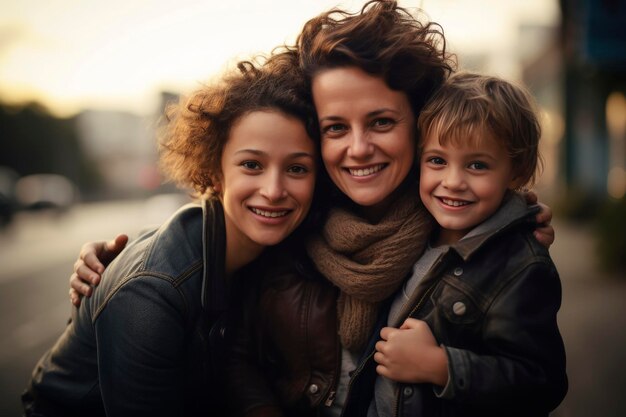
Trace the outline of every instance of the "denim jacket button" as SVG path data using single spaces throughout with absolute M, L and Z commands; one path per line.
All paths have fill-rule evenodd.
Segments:
M 412 395 L 413 393 L 413 388 L 409 386 L 405 386 L 403 390 L 403 395 L 406 397 L 408 397 Z
M 458 277 L 459 275 L 460 277 L 463 273 L 463 268 L 459 267 L 458 267 L 454 269 L 453 274 Z
M 319 389 L 318 385 L 316 384 L 311 384 L 308 389 L 308 391 L 310 394 L 314 394 L 318 393 Z
M 458 316 L 464 315 L 466 312 L 466 305 L 462 302 L 458 301 L 453 304 L 452 309 L 455 315 L 456 314 Z

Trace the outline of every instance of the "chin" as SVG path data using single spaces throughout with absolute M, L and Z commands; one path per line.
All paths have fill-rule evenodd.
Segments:
M 280 243 L 286 239 L 290 234 L 290 233 L 286 234 L 282 234 L 278 236 L 263 236 L 258 238 L 260 239 L 256 239 L 256 243 L 262 246 L 274 246 Z

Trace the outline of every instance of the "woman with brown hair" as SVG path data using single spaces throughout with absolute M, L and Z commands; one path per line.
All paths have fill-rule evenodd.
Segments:
M 192 416 L 224 413 L 222 371 L 224 360 L 224 335 L 229 333 L 228 307 L 237 287 L 236 274 L 268 247 L 277 245 L 295 231 L 305 218 L 312 203 L 318 159 L 313 108 L 294 54 L 285 53 L 271 57 L 263 66 L 241 61 L 236 71 L 214 84 L 201 89 L 172 109 L 160 145 L 160 160 L 166 173 L 180 185 L 194 188 L 201 197 L 201 204 L 190 204 L 180 209 L 160 227 L 143 234 L 124 250 L 109 267 L 97 292 L 74 311 L 64 333 L 37 364 L 28 388 L 22 398 L 26 416 Z

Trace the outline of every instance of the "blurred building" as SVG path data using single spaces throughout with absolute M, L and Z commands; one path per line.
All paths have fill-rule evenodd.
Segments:
M 149 118 L 126 112 L 86 110 L 80 113 L 76 118 L 76 124 L 79 139 L 84 150 L 95 163 L 104 180 L 104 193 L 109 197 L 126 197 L 144 194 L 157 188 L 162 184 L 157 165 L 157 154 L 155 138 L 155 125 L 154 118 Z
M 626 0 L 560 0 L 562 19 L 561 26 L 553 36 L 538 36 L 537 29 L 525 28 L 526 34 L 523 45 L 541 45 L 536 55 L 527 54 L 522 60 L 524 82 L 530 87 L 542 110 L 544 134 L 542 140 L 542 151 L 545 161 L 545 168 L 541 183 L 550 185 L 550 190 L 580 202 L 605 200 L 608 196 L 621 199 L 626 191 Z
M 603 199 L 607 194 L 615 198 L 622 198 L 626 191 L 626 0 L 560 0 L 562 14 L 561 47 L 563 60 L 564 120 L 563 174 L 568 188 Z
M 109 198 L 143 196 L 159 192 L 170 192 L 175 190 L 174 184 L 165 184 L 158 167 L 158 157 L 156 131 L 167 106 L 178 101 L 179 95 L 172 92 L 162 92 L 160 103 L 154 116 L 143 116 L 129 112 L 117 111 L 85 110 L 76 116 L 76 129 L 82 148 L 91 160 L 95 161 L 96 167 L 103 178 L 103 197 Z

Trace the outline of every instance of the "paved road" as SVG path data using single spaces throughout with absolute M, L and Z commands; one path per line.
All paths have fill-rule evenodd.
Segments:
M 63 328 L 71 308 L 67 298 L 67 279 L 79 246 L 84 241 L 99 238 L 108 238 L 121 231 L 133 233 L 140 227 L 149 223 L 158 223 L 178 203 L 168 198 L 146 202 L 110 203 L 81 206 L 62 216 L 31 214 L 21 216 L 10 229 L 0 233 L 0 341 L 0 417 L 20 416 L 19 396 L 37 359 L 54 341 Z M 563 403 L 552 415 L 558 417 L 626 417 L 626 367 L 625 363 L 626 333 L 623 329 L 626 322 L 626 277 L 619 279 L 598 273 L 590 256 L 593 246 L 588 231 L 555 221 L 557 240 L 551 251 L 563 279 L 564 298 L 559 320 L 568 353 L 569 394 Z
M 88 240 L 111 238 L 120 231 L 136 235 L 143 227 L 160 223 L 184 201 L 177 195 L 164 195 L 144 201 L 117 202 L 82 205 L 62 214 L 48 212 L 30 213 L 20 213 L 8 229 L 0 232 L 0 417 L 21 416 L 19 395 L 25 386 L 38 359 L 54 342 L 63 329 L 70 314 L 71 306 L 67 296 L 69 275 L 81 244 Z
M 559 322 L 566 347 L 570 387 L 567 397 L 553 415 L 559 417 L 626 417 L 626 352 L 626 302 L 626 276 L 610 275 L 599 272 L 593 257 L 589 256 L 595 249 L 588 229 L 562 223 L 556 222 L 557 239 L 550 251 L 560 272 L 563 284 L 563 302 L 559 317 Z

